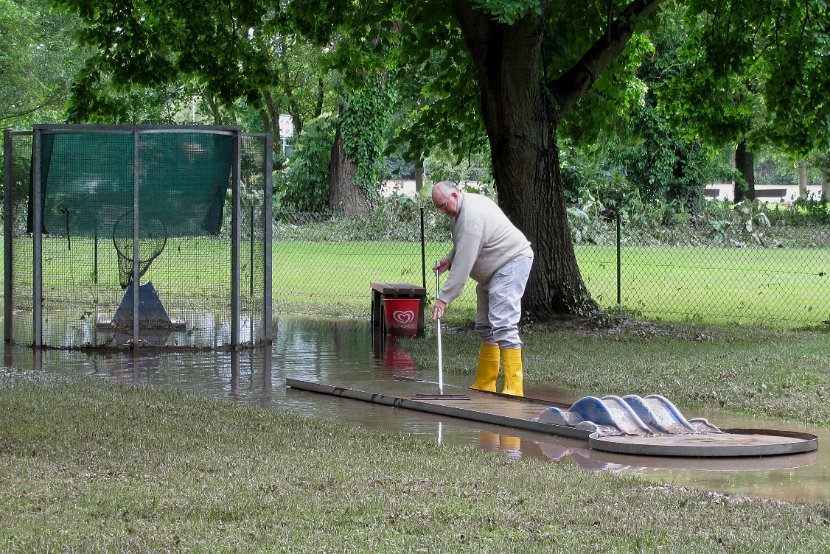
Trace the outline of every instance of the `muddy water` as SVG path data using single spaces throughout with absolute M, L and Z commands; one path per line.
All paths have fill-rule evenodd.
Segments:
M 394 338 L 375 340 L 367 322 L 292 318 L 278 320 L 272 349 L 240 352 L 201 352 L 93 353 L 53 350 L 36 353 L 29 349 L 4 346 L 4 366 L 58 374 L 93 375 L 109 381 L 166 387 L 248 404 L 291 411 L 382 430 L 411 433 L 441 444 L 469 445 L 514 456 L 526 456 L 598 469 L 634 473 L 650 481 L 734 494 L 790 500 L 830 501 L 830 429 L 736 417 L 721 414 L 683 411 L 687 417 L 705 417 L 720 427 L 764 428 L 805 432 L 819 435 L 819 451 L 811 453 L 779 457 L 705 460 L 629 456 L 593 451 L 582 441 L 505 428 L 285 388 L 285 377 L 308 380 L 363 379 L 397 375 L 430 379 L 436 376 L 421 374 Z M 525 394 L 567 402 L 576 399 L 569 392 L 528 387 Z M 467 385 L 466 378 L 445 374 L 447 384 Z

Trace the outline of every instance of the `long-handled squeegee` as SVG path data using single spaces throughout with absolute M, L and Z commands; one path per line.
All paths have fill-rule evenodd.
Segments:
M 443 387 L 443 361 L 442 348 L 441 325 L 441 317 L 436 318 L 437 325 L 436 329 L 438 360 L 438 380 L 439 394 L 426 394 L 418 393 L 411 398 L 419 400 L 437 400 L 441 399 L 460 400 L 470 400 L 469 396 L 465 394 L 444 394 Z M 440 288 L 440 280 L 439 276 L 438 261 L 435 265 L 436 285 L 436 302 Z

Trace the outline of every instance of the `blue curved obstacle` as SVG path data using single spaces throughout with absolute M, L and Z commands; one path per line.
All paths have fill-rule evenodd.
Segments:
M 688 434 L 721 433 L 720 429 L 701 417 L 687 420 L 669 400 L 660 395 L 649 395 L 644 398 L 634 395 L 629 395 L 622 398 L 609 394 L 601 399 L 593 396 L 587 396 L 578 400 L 566 411 L 552 406 L 543 411 L 535 420 L 539 422 L 572 427 L 591 431 L 600 436 L 631 435 L 647 436 Z

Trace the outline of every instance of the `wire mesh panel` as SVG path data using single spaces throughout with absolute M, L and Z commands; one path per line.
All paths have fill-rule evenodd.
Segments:
M 25 196 L 25 225 L 20 233 L 20 214 L 23 203 L 14 195 L 10 203 L 19 235 L 33 237 L 33 246 L 27 254 L 25 244 L 14 245 L 13 304 L 26 298 L 24 274 L 33 274 L 33 298 L 41 285 L 41 305 L 32 307 L 33 330 L 30 335 L 16 334 L 14 340 L 39 345 L 37 324 L 42 310 L 42 345 L 54 347 L 146 346 L 213 347 L 253 344 L 270 339 L 270 325 L 263 324 L 266 311 L 264 241 L 270 234 L 270 218 L 262 217 L 261 206 L 270 181 L 265 178 L 265 160 L 270 160 L 264 139 L 249 143 L 249 171 L 248 196 L 260 198 L 260 209 L 255 221 L 247 219 L 250 247 L 245 261 L 258 278 L 248 280 L 247 335 L 240 334 L 242 316 L 234 301 L 241 287 L 238 268 L 239 234 L 232 231 L 243 218 L 239 212 L 241 136 L 237 128 L 189 127 L 40 126 L 35 128 L 32 173 Z M 23 318 L 25 307 L 13 323 L 16 329 Z
M 242 135 L 240 198 L 240 277 L 241 287 L 240 310 L 241 314 L 240 341 L 245 344 L 258 342 L 258 335 L 271 335 L 271 257 L 272 221 L 271 210 L 272 176 L 271 154 L 273 146 L 271 134 Z
M 631 247 L 624 250 L 623 277 L 624 305 L 649 317 L 659 316 L 674 319 L 727 323 L 788 324 L 802 325 L 815 324 L 827 320 L 830 313 L 830 279 L 826 276 L 830 263 L 830 245 L 823 248 L 796 247 L 783 249 L 756 247 L 667 247 L 655 248 Z
M 575 253 L 582 278 L 585 285 L 594 301 L 603 308 L 614 308 L 617 303 L 617 254 L 615 248 L 603 246 L 579 244 L 575 246 Z
M 830 228 L 823 226 L 799 226 L 781 225 L 765 228 L 763 238 L 756 233 L 747 240 L 717 240 L 721 237 L 697 236 L 687 244 L 649 244 L 623 232 L 619 263 L 619 282 L 617 278 L 617 249 L 611 241 L 604 245 L 577 245 L 576 251 L 581 273 L 590 293 L 602 308 L 616 309 L 618 293 L 622 312 L 645 317 L 694 322 L 755 324 L 788 327 L 816 325 L 830 321 Z
M 4 263 L 4 326 L 5 340 L 25 344 L 32 344 L 33 338 L 32 314 L 33 306 L 33 275 L 31 270 L 33 251 L 33 243 L 32 236 L 26 232 L 28 194 L 31 178 L 32 132 L 7 132 L 5 138 L 5 151 L 4 246 L 5 250 Z M 29 314 L 29 318 L 22 315 Z
M 400 207 L 383 206 L 364 216 L 345 216 L 326 213 L 301 213 L 279 214 L 274 226 L 273 263 L 275 311 L 285 313 L 314 313 L 337 316 L 368 317 L 371 299 L 370 282 L 385 282 L 408 283 L 426 287 L 429 299 L 435 297 L 435 278 L 430 268 L 435 261 L 448 253 L 451 248 L 449 228 L 445 216 L 437 222 L 427 220 L 427 236 L 422 248 L 420 214 L 417 204 Z M 473 316 L 475 307 L 475 287 L 471 282 L 452 306 L 453 312 Z
M 718 323 L 743 323 L 790 327 L 817 325 L 830 320 L 830 226 L 801 226 L 781 225 L 766 228 L 762 237 L 756 232 L 747 240 L 718 240 L 720 236 L 693 236 L 684 243 L 672 244 L 623 228 L 619 256 L 613 228 L 600 244 L 576 243 L 575 252 L 583 280 L 593 299 L 604 309 L 615 311 L 619 305 L 623 314 L 666 320 Z M 278 217 L 274 230 L 274 299 L 277 311 L 369 317 L 369 281 L 407 282 L 426 286 L 430 302 L 435 297 L 435 281 L 429 267 L 451 248 L 446 220 L 427 208 L 423 255 L 421 251 L 418 208 L 414 203 L 405 209 L 390 202 L 362 217 L 340 217 L 329 214 L 288 214 Z M 475 284 L 469 281 L 463 293 L 451 306 L 453 317 L 473 318 L 475 306 Z

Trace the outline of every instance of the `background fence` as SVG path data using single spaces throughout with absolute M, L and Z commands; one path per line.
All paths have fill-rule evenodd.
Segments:
M 623 221 L 618 236 L 615 221 L 591 220 L 591 224 L 572 222 L 577 260 L 587 288 L 601 307 L 647 318 L 710 323 L 736 323 L 794 327 L 821 325 L 830 319 L 830 225 L 799 225 L 796 218 L 785 218 L 770 226 L 750 225 L 752 219 L 735 223 L 713 220 L 647 228 Z M 428 301 L 435 297 L 435 281 L 429 267 L 451 248 L 448 218 L 431 208 L 419 209 L 409 198 L 392 196 L 371 214 L 353 218 L 275 211 L 272 242 L 273 314 L 285 313 L 369 318 L 371 281 L 409 282 L 426 286 Z M 199 294 L 227 298 L 227 254 L 214 255 L 214 246 L 224 252 L 231 241 L 225 233 L 215 237 L 192 239 L 169 245 L 147 275 L 156 282 L 165 281 L 159 272 L 170 275 L 165 303 Z M 261 235 L 262 197 L 264 137 L 246 136 L 243 143 L 242 184 L 242 244 L 243 312 L 255 319 L 264 293 L 262 280 L 265 238 Z M 84 328 L 77 320 L 88 311 L 79 293 L 93 278 L 92 260 L 82 241 L 56 233 L 43 244 L 48 267 L 56 272 L 48 278 L 61 289 L 52 302 L 62 306 L 80 304 L 76 310 L 58 310 L 69 314 L 67 334 Z M 15 240 L 14 265 L 31 266 L 31 236 L 26 234 L 26 184 L 30 178 L 31 134 L 16 134 L 12 180 L 20 203 L 8 216 L 6 241 Z M 101 251 L 96 300 L 111 312 L 121 299 L 112 253 Z M 4 282 L 18 302 L 14 310 L 31 310 L 32 279 L 19 271 L 13 282 Z M 450 320 L 472 319 L 474 312 L 474 283 L 470 283 L 448 312 Z M 213 311 L 212 304 L 198 305 L 188 299 L 189 308 L 180 308 L 182 318 Z M 20 342 L 29 342 L 30 328 L 18 328 Z M 65 343 L 90 340 L 86 337 L 65 336 Z M 204 326 L 220 325 L 211 319 Z
M 701 224 L 651 229 L 648 233 L 621 225 L 618 236 L 614 220 L 592 234 L 593 243 L 580 243 L 574 247 L 585 285 L 601 307 L 644 318 L 707 323 L 734 323 L 792 327 L 820 325 L 830 319 L 830 226 L 783 225 L 756 227 Z M 390 204 L 369 216 L 357 218 L 334 217 L 322 214 L 283 214 L 275 224 L 273 241 L 274 313 L 309 313 L 368 317 L 371 281 L 409 282 L 426 286 L 429 300 L 435 298 L 435 278 L 429 269 L 434 261 L 444 255 L 450 247 L 448 219 L 434 210 Z M 448 318 L 473 318 L 475 298 L 474 283 L 470 282 L 461 297 L 448 309 Z

